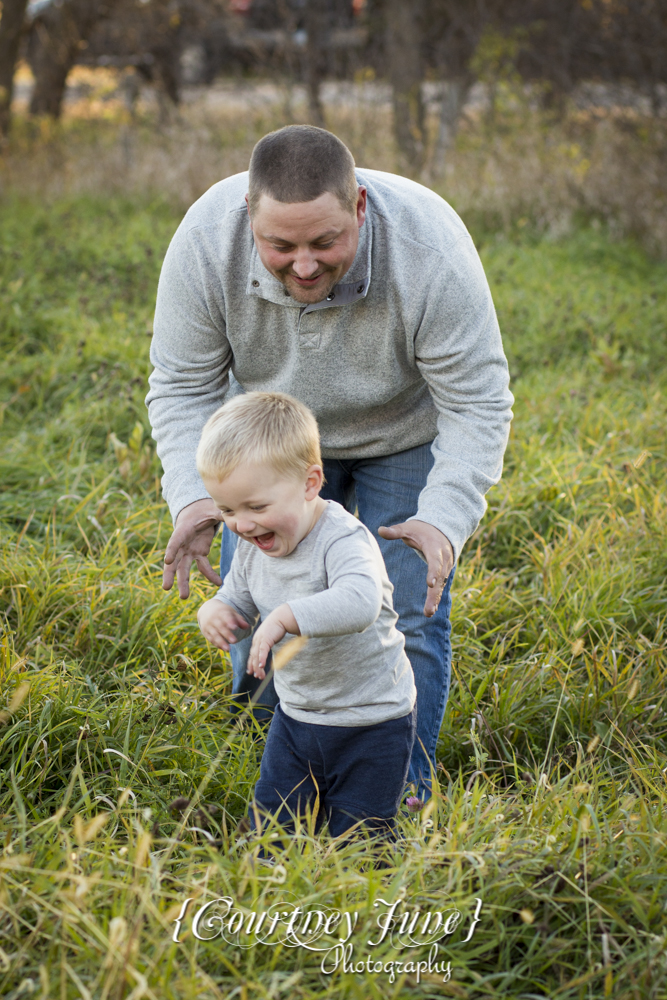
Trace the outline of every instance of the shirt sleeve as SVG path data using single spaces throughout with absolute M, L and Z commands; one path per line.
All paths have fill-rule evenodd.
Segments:
M 163 493 L 174 521 L 183 507 L 208 495 L 196 468 L 195 455 L 202 429 L 207 419 L 223 402 L 229 386 L 229 371 L 232 355 L 220 302 L 215 302 L 206 290 L 203 278 L 204 262 L 190 232 L 178 230 L 171 242 L 163 264 L 158 287 L 153 337 L 150 354 L 153 371 L 149 379 L 150 390 L 146 399 L 150 420 L 164 472 L 162 481 Z
M 313 638 L 362 632 L 376 621 L 382 608 L 382 575 L 379 563 L 380 556 L 374 552 L 371 542 L 361 529 L 333 540 L 325 552 L 325 567 L 328 589 L 313 595 L 288 601 L 290 607 L 302 634 Z
M 513 399 L 508 387 L 509 375 L 492 298 L 480 259 L 470 237 L 466 235 L 458 241 L 444 273 L 433 276 L 432 287 L 441 286 L 443 294 L 429 296 L 415 339 L 415 362 L 427 384 L 437 410 L 437 435 L 432 447 L 435 461 L 419 498 L 418 509 L 413 518 L 435 525 L 449 538 L 457 559 L 465 542 L 477 526 L 486 509 L 485 493 L 500 480 L 504 452 L 508 441 Z
M 242 638 L 250 634 L 260 614 L 253 600 L 248 584 L 244 566 L 239 556 L 239 549 L 237 545 L 229 570 L 224 579 L 222 586 L 216 594 L 214 598 L 231 606 L 249 623 L 250 628 L 246 630 L 241 629 L 237 630 L 237 635 Z

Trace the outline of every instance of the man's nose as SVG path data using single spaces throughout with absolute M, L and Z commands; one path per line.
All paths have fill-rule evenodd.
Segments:
M 305 279 L 313 276 L 317 270 L 319 265 L 315 257 L 309 248 L 305 248 L 296 252 L 293 264 L 293 271 L 299 277 Z

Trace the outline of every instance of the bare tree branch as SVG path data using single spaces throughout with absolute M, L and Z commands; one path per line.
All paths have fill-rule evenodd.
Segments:
M 3 0 L 2 7 L 2 16 L 0 20 L 0 137 L 4 137 L 8 134 L 11 120 L 11 104 L 13 93 L 13 79 L 25 17 L 25 12 L 27 5 L 27 0 Z

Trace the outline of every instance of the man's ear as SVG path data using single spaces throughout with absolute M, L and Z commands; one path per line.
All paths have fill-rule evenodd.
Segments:
M 355 212 L 357 221 L 359 228 L 364 224 L 367 208 L 367 189 L 361 184 L 358 189 L 358 198 Z
M 317 497 L 322 488 L 324 480 L 323 469 L 318 465 L 311 465 L 306 472 L 306 479 L 305 484 L 306 488 L 305 495 L 305 500 L 312 500 Z
M 247 194 L 245 195 L 245 199 L 247 210 L 247 212 L 251 228 L 252 230 L 252 218 L 250 213 L 249 200 L 249 195 Z

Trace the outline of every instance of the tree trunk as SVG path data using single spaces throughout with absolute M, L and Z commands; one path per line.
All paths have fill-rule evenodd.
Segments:
M 320 93 L 320 85 L 325 74 L 326 67 L 328 13 L 327 4 L 322 0 L 306 0 L 304 15 L 304 20 L 307 37 L 306 46 L 306 80 L 309 109 L 309 117 L 311 124 L 321 128 L 326 128 Z
M 30 108 L 31 114 L 45 114 L 57 119 L 60 115 L 67 77 L 82 47 L 105 10 L 103 3 L 98 0 L 63 0 L 63 4 L 50 6 L 36 19 L 31 33 L 28 56 L 35 79 L 35 83 Z
M 11 105 L 13 93 L 13 78 L 24 21 L 27 0 L 4 0 L 2 7 L 2 16 L 0 20 L 0 138 L 4 138 L 8 133 L 10 125 Z
M 447 156 L 454 143 L 457 134 L 461 116 L 472 82 L 472 78 L 457 78 L 444 82 L 438 134 L 433 159 L 432 174 L 434 178 L 439 178 L 444 175 Z
M 425 132 L 424 109 L 421 90 L 422 80 L 421 36 L 420 23 L 421 3 L 417 0 L 408 4 L 403 0 L 387 0 L 386 8 L 387 20 L 387 46 L 389 76 L 393 88 L 394 130 L 402 169 L 411 176 L 419 175 L 424 165 L 425 155 Z

